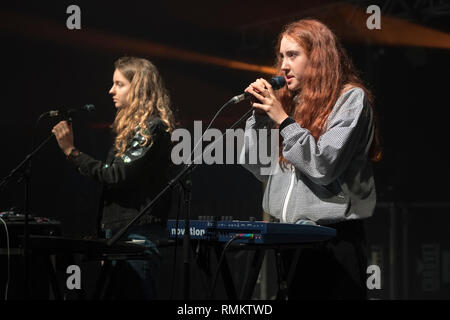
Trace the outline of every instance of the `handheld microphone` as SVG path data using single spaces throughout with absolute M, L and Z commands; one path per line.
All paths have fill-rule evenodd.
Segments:
M 268 80 L 268 81 L 272 87 L 273 90 L 278 90 L 285 86 L 286 82 L 284 77 L 282 76 L 277 76 Z M 232 103 L 236 104 L 244 100 L 248 99 L 253 96 L 247 92 L 243 92 L 245 93 L 236 96 L 231 99 Z
M 47 112 L 47 113 L 50 117 L 65 116 L 69 116 L 76 113 L 83 112 L 94 112 L 95 110 L 95 106 L 92 104 L 87 104 L 79 108 L 75 108 L 66 110 L 52 110 Z

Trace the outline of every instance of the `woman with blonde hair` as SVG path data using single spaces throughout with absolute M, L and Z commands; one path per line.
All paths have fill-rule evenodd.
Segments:
M 61 121 L 52 130 L 62 151 L 81 174 L 91 177 L 103 185 L 103 190 L 100 202 L 101 231 L 108 239 L 122 228 L 142 210 L 167 183 L 170 172 L 170 151 L 171 143 L 170 134 L 174 128 L 174 120 L 170 105 L 170 99 L 157 69 L 151 62 L 145 59 L 133 57 L 122 57 L 115 62 L 115 70 L 113 76 L 113 84 L 109 92 L 112 96 L 117 112 L 112 128 L 115 135 L 115 142 L 109 153 L 105 162 L 97 160 L 77 149 L 74 145 L 72 126 L 66 121 Z M 149 258 L 145 260 L 133 260 L 116 266 L 116 271 L 120 274 L 120 278 L 114 278 L 109 293 L 111 298 L 141 298 L 151 299 L 156 297 L 156 289 L 160 258 L 155 242 L 165 235 L 165 225 L 170 203 L 170 195 L 159 200 L 154 208 L 135 223 L 126 234 L 128 240 L 144 240 Z
M 278 168 L 272 175 L 262 176 L 259 165 L 244 165 L 260 180 L 267 183 L 263 200 L 263 207 L 266 212 L 285 223 L 308 223 L 334 227 L 338 234 L 333 240 L 318 248 L 301 250 L 296 275 L 289 289 L 289 299 L 312 298 L 323 298 L 362 299 L 366 297 L 366 266 L 365 235 L 362 221 L 373 214 L 376 201 L 375 186 L 371 162 L 381 160 L 381 149 L 374 115 L 372 95 L 358 76 L 351 62 L 333 32 L 320 21 L 313 19 L 304 19 L 288 24 L 279 36 L 276 48 L 278 74 L 285 77 L 286 87 L 276 92 L 266 80 L 258 79 L 245 90 L 253 96 L 254 113 L 246 122 L 246 134 L 249 142 L 244 151 L 244 155 L 252 154 L 258 143 L 256 136 L 250 134 L 251 129 L 279 128 L 280 142 Z M 293 252 L 289 251 L 283 254 L 286 265 L 295 260 Z

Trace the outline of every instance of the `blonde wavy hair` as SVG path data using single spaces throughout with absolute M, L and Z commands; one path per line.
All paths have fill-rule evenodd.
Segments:
M 123 75 L 131 84 L 127 99 L 128 103 L 125 107 L 118 109 L 112 128 L 116 135 L 115 143 L 116 155 L 118 157 L 122 156 L 126 150 L 127 144 L 131 136 L 138 130 L 145 139 L 142 145 L 153 144 L 152 138 L 147 128 L 148 121 L 154 118 L 159 117 L 166 125 L 166 132 L 172 132 L 174 128 L 174 117 L 171 108 L 171 103 L 170 98 L 157 69 L 151 62 L 145 59 L 134 57 L 121 57 L 115 63 L 115 69 L 119 70 Z

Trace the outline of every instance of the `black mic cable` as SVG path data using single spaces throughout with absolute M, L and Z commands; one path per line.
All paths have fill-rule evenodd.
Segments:
M 213 299 L 214 292 L 218 276 L 218 274 L 220 269 L 227 250 L 234 241 L 242 239 L 251 239 L 254 237 L 253 234 L 235 234 L 226 244 L 223 249 L 218 262 L 214 276 L 212 284 L 210 289 L 210 293 L 208 298 L 209 300 Z

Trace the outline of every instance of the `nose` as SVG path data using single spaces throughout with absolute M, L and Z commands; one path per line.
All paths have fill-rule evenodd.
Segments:
M 115 86 L 113 85 L 109 91 L 109 94 L 114 95 L 115 95 Z
M 289 69 L 288 64 L 286 60 L 287 59 L 283 59 L 282 61 L 281 68 L 282 71 L 288 71 Z

